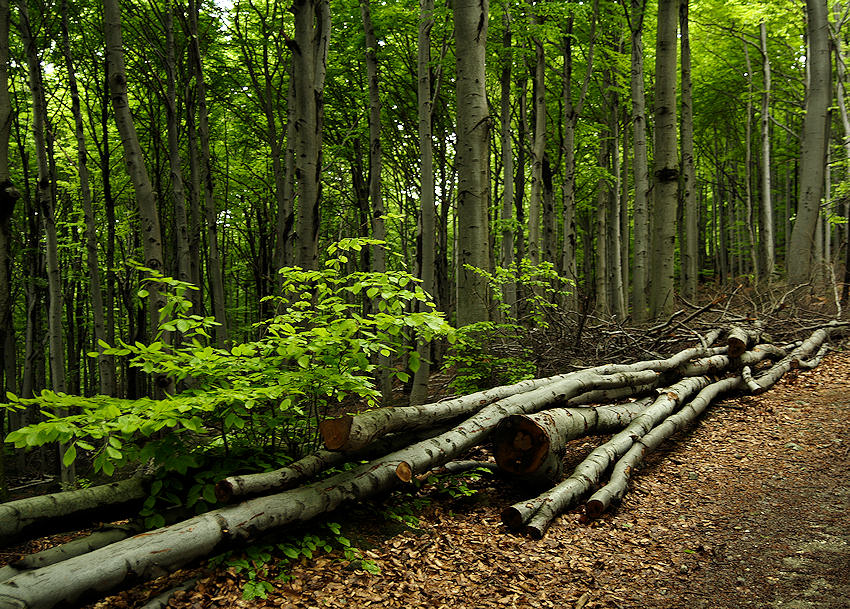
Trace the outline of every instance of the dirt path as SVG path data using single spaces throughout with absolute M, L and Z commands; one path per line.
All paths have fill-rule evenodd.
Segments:
M 510 534 L 500 525 L 499 510 L 522 496 L 504 484 L 485 480 L 469 484 L 480 489 L 473 497 L 457 500 L 431 499 L 414 529 L 389 525 L 371 508 L 348 511 L 350 533 L 382 571 L 374 576 L 331 554 L 295 566 L 288 583 L 278 582 L 268 599 L 244 601 L 238 597 L 244 577 L 224 570 L 202 581 L 198 588 L 172 600 L 171 607 L 276 607 L 309 608 L 333 607 L 534 608 L 732 608 L 745 607 L 803 609 L 850 608 L 850 430 L 850 354 L 831 355 L 814 371 L 789 375 L 768 394 L 720 403 L 693 429 L 662 448 L 636 477 L 622 507 L 598 521 L 584 524 L 578 511 L 560 517 L 543 540 L 536 541 Z M 131 607 L 153 589 L 149 585 L 104 601 L 97 607 Z M 579 460 L 596 442 L 575 446 L 573 457 Z

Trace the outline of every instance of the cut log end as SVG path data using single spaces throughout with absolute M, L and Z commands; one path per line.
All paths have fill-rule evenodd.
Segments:
M 226 504 L 230 502 L 234 495 L 234 487 L 229 478 L 218 482 L 215 486 L 215 496 L 220 503 Z
M 534 539 L 538 540 L 542 539 L 545 533 L 545 528 L 540 528 L 542 527 L 535 525 L 531 524 L 526 526 L 524 530 L 525 534 Z
M 515 530 L 520 528 L 523 524 L 523 519 L 519 510 L 518 510 L 512 506 L 504 509 L 501 513 L 502 522 L 509 528 Z
M 353 421 L 353 417 L 348 415 L 338 418 L 325 420 L 320 423 L 319 428 L 325 447 L 329 450 L 343 450 L 348 442 Z
M 602 501 L 594 499 L 590 499 L 585 506 L 585 515 L 591 519 L 595 519 L 599 517 L 604 513 L 606 509 L 606 505 Z
M 494 456 L 500 469 L 510 474 L 519 475 L 537 471 L 548 454 L 550 442 L 548 435 L 532 420 L 527 417 L 520 415 L 508 417 L 499 424 L 493 435 Z
M 411 466 L 407 462 L 403 461 L 396 467 L 396 474 L 397 478 L 403 482 L 408 483 L 413 479 L 413 470 Z

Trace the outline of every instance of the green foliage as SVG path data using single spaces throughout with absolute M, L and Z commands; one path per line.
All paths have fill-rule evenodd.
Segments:
M 551 263 L 545 262 L 534 266 L 527 258 L 508 267 L 497 267 L 493 273 L 480 268 L 468 267 L 487 281 L 504 323 L 480 322 L 458 329 L 456 343 L 446 358 L 446 368 L 454 369 L 455 377 L 451 384 L 453 389 L 464 394 L 500 385 L 509 384 L 534 377 L 536 370 L 533 360 L 533 353 L 527 344 L 528 327 L 544 328 L 548 325 L 547 314 L 558 307 L 557 300 L 569 294 L 571 281 L 558 275 Z M 513 306 L 503 300 L 504 287 L 510 284 L 516 287 L 517 301 Z
M 244 574 L 247 578 L 243 591 L 243 599 L 250 600 L 256 598 L 265 599 L 274 588 L 273 579 L 286 581 L 290 579 L 289 570 L 292 565 L 300 561 L 312 559 L 320 553 L 330 553 L 338 549 L 342 554 L 341 560 L 345 560 L 372 574 L 380 574 L 380 569 L 374 561 L 365 558 L 361 550 L 353 546 L 351 541 L 341 533 L 341 527 L 338 523 L 328 522 L 322 524 L 321 530 L 309 532 L 299 537 L 292 536 L 282 543 L 272 544 L 255 544 L 248 547 L 241 553 L 227 552 L 209 560 L 211 567 L 227 566 L 232 572 Z
M 447 495 L 453 499 L 474 496 L 479 491 L 469 487 L 468 482 L 474 480 L 478 480 L 485 474 L 490 473 L 486 468 L 481 467 L 459 474 L 435 474 L 431 475 L 426 479 L 426 483 L 435 486 L 438 493 Z
M 421 302 L 434 309 L 431 299 L 411 275 L 402 271 L 345 274 L 349 253 L 383 244 L 373 240 L 348 239 L 329 247 L 330 258 L 322 270 L 282 269 L 283 289 L 272 301 L 277 313 L 259 326 L 261 338 L 224 349 L 208 345 L 212 318 L 190 314 L 191 305 L 185 294 L 195 287 L 144 268 L 150 287 L 166 295 L 154 341 L 149 344 L 119 342 L 117 347 L 101 344 L 106 354 L 129 357 L 130 365 L 158 379 L 168 378 L 183 390 L 162 399 L 125 400 L 102 396 L 80 397 L 44 390 L 38 398 L 26 400 L 10 394 L 2 408 L 17 409 L 32 405 L 39 407 L 45 420 L 10 433 L 5 440 L 22 449 L 58 441 L 68 445 L 63 461 L 71 464 L 78 456 L 78 448 L 90 453 L 95 470 L 110 475 L 124 464 L 154 461 L 160 468 L 182 475 L 208 464 L 203 454 L 230 455 L 253 453 L 299 455 L 315 446 L 318 422 L 335 406 L 346 400 L 361 400 L 375 406 L 379 395 L 373 383 L 377 356 L 397 356 L 413 370 L 419 365 L 409 345 L 453 334 L 441 312 L 410 312 Z M 211 480 L 193 483 L 188 504 L 202 499 L 211 504 Z M 410 376 L 403 370 L 390 370 L 399 380 L 406 381 Z M 365 299 L 377 304 L 366 308 Z M 64 410 L 71 414 L 61 417 L 57 413 Z
M 445 368 L 454 370 L 455 376 L 451 383 L 451 387 L 460 394 L 466 394 L 492 387 L 513 383 L 533 377 L 536 369 L 532 362 L 533 356 L 531 349 L 523 344 L 527 332 L 525 328 L 516 324 L 498 324 L 491 322 L 480 322 L 457 329 L 457 340 L 453 348 L 446 357 Z
M 481 268 L 466 267 L 481 276 L 488 282 L 491 292 L 504 319 L 511 323 L 533 324 L 538 327 L 547 323 L 547 313 L 558 307 L 557 299 L 568 296 L 573 285 L 572 280 L 558 275 L 552 263 L 546 261 L 534 266 L 529 259 L 521 259 L 518 264 L 513 262 L 509 267 L 497 266 L 493 273 Z M 515 309 L 503 300 L 503 289 L 508 283 L 516 286 L 518 298 Z

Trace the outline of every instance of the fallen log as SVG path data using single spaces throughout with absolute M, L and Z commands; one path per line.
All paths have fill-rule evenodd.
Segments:
M 82 555 L 124 539 L 141 531 L 141 527 L 123 526 L 111 526 L 81 538 L 28 555 L 10 564 L 0 568 L 0 582 L 8 580 L 23 572 L 55 564 L 76 556 Z
M 493 451 L 496 462 L 502 470 L 529 485 L 551 485 L 559 480 L 562 472 L 562 461 L 566 444 L 569 440 L 589 434 L 598 434 L 621 430 L 644 411 L 654 400 L 649 398 L 627 404 L 586 408 L 557 408 L 530 415 L 513 415 L 502 420 L 493 432 Z
M 800 361 L 804 361 L 811 357 L 813 352 L 824 344 L 834 330 L 842 326 L 834 325 L 815 330 L 809 338 L 805 340 L 789 354 L 779 361 L 765 373 L 749 384 L 749 389 L 755 394 L 762 393 L 777 382 L 783 375 L 795 366 L 799 366 Z
M 320 449 L 282 468 L 273 471 L 231 476 L 218 482 L 215 488 L 216 497 L 220 503 L 228 503 L 235 498 L 285 490 L 312 478 L 329 468 L 351 461 L 371 460 L 442 432 L 447 429 L 419 430 L 413 433 L 394 433 L 380 438 L 363 449 L 349 453 Z
M 598 517 L 614 503 L 620 501 L 626 492 L 631 475 L 647 456 L 669 437 L 693 423 L 720 394 L 742 388 L 744 384 L 742 377 L 731 377 L 711 384 L 703 389 L 677 413 L 671 415 L 641 438 L 618 460 L 613 469 L 608 483 L 592 495 L 585 506 L 585 513 L 592 518 Z
M 730 330 L 727 336 L 728 356 L 735 358 L 739 357 L 744 353 L 757 341 L 760 336 L 760 332 L 756 331 L 751 331 L 740 326 L 733 326 Z
M 414 406 L 382 408 L 359 414 L 330 419 L 321 422 L 319 428 L 325 448 L 330 451 L 342 451 L 347 452 L 359 450 L 388 433 L 430 428 L 437 424 L 471 414 L 498 400 L 533 390 L 567 378 L 569 373 L 545 378 L 527 380 L 510 385 L 497 387 L 467 395 L 440 401 L 435 403 Z
M 610 440 L 592 451 L 584 461 L 578 465 L 571 476 L 553 488 L 533 499 L 515 504 L 502 512 L 502 520 L 509 527 L 515 529 L 525 525 L 525 531 L 536 538 L 541 538 L 552 519 L 576 503 L 592 488 L 600 483 L 601 476 L 612 463 L 630 449 L 633 443 L 670 414 L 691 395 L 709 384 L 709 380 L 704 377 L 693 377 L 684 379 L 668 388 L 650 407 Z
M 426 405 L 378 409 L 357 415 L 326 420 L 320 424 L 320 430 L 326 449 L 345 451 L 358 450 L 384 434 L 431 427 L 438 422 L 470 415 L 499 400 L 526 393 L 587 374 L 607 376 L 619 373 L 630 373 L 654 370 L 660 373 L 680 366 L 695 357 L 725 353 L 726 347 L 711 349 L 698 347 L 684 350 L 669 358 L 643 361 L 632 364 L 607 364 L 552 377 L 521 382 L 513 385 L 495 388 L 458 398 Z M 710 346 L 720 335 L 720 329 L 707 333 L 705 343 Z
M 120 517 L 121 510 L 126 511 L 144 498 L 149 477 L 141 475 L 136 475 L 125 480 L 87 488 L 26 498 L 0 504 L 0 544 L 6 544 L 18 538 L 27 530 L 36 526 L 55 531 L 70 527 L 73 521 L 104 515 L 114 519 Z

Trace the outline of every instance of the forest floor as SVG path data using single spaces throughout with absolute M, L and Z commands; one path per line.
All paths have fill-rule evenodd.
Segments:
M 500 510 L 523 497 L 520 491 L 499 480 L 481 479 L 467 484 L 478 491 L 470 497 L 450 498 L 426 486 L 415 497 L 421 499 L 414 528 L 378 514 L 391 511 L 386 502 L 352 508 L 331 517 L 342 523 L 345 533 L 382 571 L 373 575 L 333 552 L 294 564 L 286 581 L 276 581 L 268 599 L 243 600 L 240 595 L 246 576 L 224 567 L 203 575 L 197 586 L 170 599 L 170 608 L 286 607 L 297 608 L 347 607 L 512 608 L 731 608 L 746 607 L 802 609 L 850 608 L 850 352 L 831 353 L 814 371 L 788 373 L 771 391 L 756 397 L 739 397 L 714 404 L 696 426 L 661 447 L 632 480 L 630 490 L 619 510 L 587 523 L 577 509 L 558 519 L 540 542 L 507 532 L 500 522 Z M 150 597 L 192 572 L 184 571 L 89 605 L 93 609 L 140 607 Z M 576 464 L 598 441 L 590 437 L 572 448 L 568 459 Z M 396 515 L 404 503 L 394 501 Z

